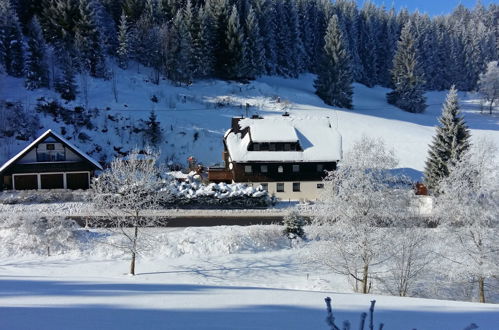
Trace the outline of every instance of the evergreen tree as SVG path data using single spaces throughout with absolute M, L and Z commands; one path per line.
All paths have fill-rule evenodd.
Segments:
M 441 117 L 439 118 L 440 126 L 437 127 L 437 131 L 429 150 L 429 153 L 425 168 L 425 182 L 429 189 L 438 193 L 438 190 L 441 180 L 449 175 L 449 168 L 456 164 L 470 147 L 470 133 L 460 112 L 457 90 L 452 86 L 444 103 Z
M 24 73 L 24 53 L 22 35 L 19 21 L 16 12 L 12 7 L 9 0 L 0 0 L 0 63 L 4 68 L 7 74 L 16 77 L 22 77 Z
M 394 58 L 394 62 L 392 72 L 394 91 L 387 94 L 387 99 L 388 103 L 392 104 L 406 111 L 410 112 L 419 113 L 424 111 L 426 107 L 423 86 L 424 82 L 416 55 L 415 43 L 410 24 L 406 24 L 402 30 L 400 39 L 397 46 L 397 51 Z
M 228 20 L 227 27 L 226 43 L 228 48 L 227 49 L 228 55 L 225 76 L 228 79 L 234 79 L 236 80 L 244 77 L 244 58 L 245 48 L 243 32 L 239 22 L 239 17 L 236 5 L 232 7 L 231 13 Z
M 254 7 L 250 7 L 246 19 L 245 26 L 246 34 L 245 61 L 246 67 L 243 69 L 247 78 L 253 79 L 260 75 L 264 73 L 264 67 L 265 63 L 263 58 L 264 54 L 263 44 L 255 12 L 253 8 Z
M 185 23 L 184 16 L 182 11 L 178 11 L 171 28 L 169 40 L 167 60 L 167 72 L 168 78 L 177 83 L 183 83 L 188 84 L 192 82 L 193 76 L 192 53 L 193 55 L 192 41 L 192 37 Z
M 215 62 L 214 55 L 214 45 L 215 41 L 214 20 L 208 6 L 205 8 L 200 8 L 198 12 L 198 18 L 199 26 L 198 35 L 194 44 L 195 46 L 194 51 L 196 76 L 201 77 L 207 77 L 213 74 Z
M 88 71 L 92 77 L 106 77 L 107 75 L 105 60 L 101 46 L 100 34 L 95 19 L 95 10 L 93 0 L 80 0 L 80 19 L 76 24 L 75 44 L 78 58 L 78 63 L 80 71 Z
M 56 84 L 56 91 L 60 93 L 62 98 L 69 101 L 76 99 L 77 87 L 75 81 L 75 73 L 73 67 L 73 61 L 70 55 L 70 51 L 67 51 L 61 58 L 61 74 Z
M 28 49 L 26 63 L 26 78 L 25 85 L 27 89 L 31 90 L 43 87 L 49 87 L 49 72 L 46 57 L 46 45 L 43 36 L 40 24 L 36 16 L 32 20 L 29 26 L 29 32 Z
M 329 22 L 326 32 L 323 59 L 318 74 L 317 78 L 314 83 L 316 89 L 316 93 L 326 104 L 352 109 L 352 74 L 350 60 L 344 45 L 342 33 L 339 24 L 338 17 L 334 14 Z
M 360 78 L 360 82 L 368 87 L 372 87 L 377 83 L 378 61 L 377 55 L 378 41 L 379 40 L 378 35 L 379 29 L 378 22 L 376 19 L 376 8 L 373 3 L 368 1 L 364 5 L 361 11 L 361 16 L 359 34 L 359 54 L 362 64 L 362 74 Z
M 157 121 L 157 117 L 155 112 L 156 111 L 152 110 L 148 119 L 145 123 L 146 124 L 146 128 L 144 132 L 145 137 L 149 146 L 155 148 L 159 147 L 159 145 L 162 139 L 162 135 L 161 131 L 160 122 Z
M 118 28 L 118 43 L 119 43 L 117 51 L 118 64 L 120 68 L 124 69 L 128 69 L 128 64 L 130 53 L 130 33 L 127 18 L 124 12 L 123 12 L 120 18 L 120 22 Z

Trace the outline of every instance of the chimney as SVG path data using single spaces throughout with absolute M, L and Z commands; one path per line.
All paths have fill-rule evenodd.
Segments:
M 244 118 L 242 117 L 234 117 L 232 118 L 231 127 L 233 132 L 236 133 L 240 132 L 241 128 L 240 130 L 239 121 Z

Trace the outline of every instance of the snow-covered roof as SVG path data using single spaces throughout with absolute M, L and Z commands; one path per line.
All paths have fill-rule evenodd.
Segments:
M 9 160 L 0 168 L 0 173 L 7 169 L 11 165 L 21 158 L 33 148 L 38 144 L 44 140 L 50 135 L 52 135 L 57 138 L 61 142 L 69 147 L 71 150 L 84 158 L 101 170 L 103 169 L 101 165 L 95 160 L 79 149 L 63 137 L 50 129 L 49 129 L 36 139 L 30 144 Z
M 239 122 L 240 129 L 249 128 L 249 133 L 242 136 L 242 132 L 235 132 L 233 131 L 226 135 L 225 139 L 227 147 L 231 160 L 237 162 L 328 162 L 341 160 L 342 154 L 342 143 L 341 136 L 336 129 L 331 126 L 328 118 L 318 117 L 269 116 L 261 119 L 241 119 Z M 248 151 L 248 146 L 252 142 L 296 142 L 298 141 L 303 151 Z
M 250 126 L 251 141 L 260 143 L 264 142 L 298 142 L 299 140 L 294 127 L 285 122 L 265 121 L 267 120 L 258 119 L 253 122 Z

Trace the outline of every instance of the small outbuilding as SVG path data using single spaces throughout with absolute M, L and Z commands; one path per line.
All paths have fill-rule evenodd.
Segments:
M 24 149 L 4 164 L 0 169 L 0 189 L 17 190 L 58 189 L 88 189 L 90 185 L 90 181 L 96 170 L 102 170 L 102 166 L 95 160 L 86 154 L 60 135 L 49 129 Z

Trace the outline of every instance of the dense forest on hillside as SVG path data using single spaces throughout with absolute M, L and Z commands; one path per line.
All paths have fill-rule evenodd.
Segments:
M 448 90 L 454 83 L 459 90 L 474 90 L 479 75 L 490 61 L 499 59 L 499 5 L 492 4 L 486 7 L 479 3 L 471 10 L 461 5 L 448 15 L 432 17 L 423 13 L 378 7 L 368 1 L 361 9 L 354 1 L 303 0 L 17 0 L 0 0 L 0 64 L 3 71 L 12 76 L 26 77 L 26 88 L 53 87 L 66 99 L 73 99 L 76 92 L 74 74 L 84 72 L 92 76 L 108 79 L 113 75 L 109 61 L 114 58 L 121 68 L 126 68 L 132 63 L 152 67 L 155 73 L 152 81 L 157 83 L 162 76 L 178 84 L 188 84 L 195 79 L 212 77 L 235 80 L 253 79 L 261 75 L 276 75 L 294 77 L 304 72 L 317 72 L 323 51 L 325 31 L 330 17 L 336 14 L 350 58 L 354 80 L 370 87 L 376 85 L 392 87 L 391 71 L 398 41 L 403 27 L 410 29 L 415 39 L 415 49 L 425 82 L 425 90 Z

